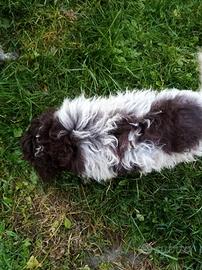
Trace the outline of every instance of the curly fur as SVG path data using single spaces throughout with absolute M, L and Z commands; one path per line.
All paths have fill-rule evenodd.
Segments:
M 159 171 L 163 168 L 171 168 L 181 162 L 189 162 L 194 160 L 198 156 L 202 156 L 202 92 L 194 92 L 190 90 L 182 90 L 173 89 L 169 90 L 165 90 L 160 93 L 152 90 L 131 91 L 127 91 L 108 98 L 85 98 L 83 95 L 72 100 L 65 99 L 60 109 L 48 111 L 32 121 L 31 126 L 22 138 L 22 147 L 25 159 L 29 161 L 34 167 L 42 179 L 51 179 L 58 173 L 62 171 L 69 171 L 85 178 L 90 178 L 100 181 L 110 179 L 122 174 L 134 171 L 138 171 L 142 173 L 147 173 L 153 170 Z
M 167 99 L 158 101 L 153 103 L 150 111 L 145 117 L 152 123 L 149 128 L 145 129 L 145 133 L 141 137 L 140 141 L 151 141 L 157 145 L 162 146 L 162 148 L 165 152 L 170 153 L 174 152 L 179 153 L 186 151 L 191 151 L 191 149 L 198 145 L 202 137 L 202 109 L 201 105 L 197 104 L 197 100 L 191 99 L 186 97 L 186 95 L 178 95 L 173 99 Z
M 54 177 L 59 172 L 65 170 L 71 171 L 74 173 L 82 172 L 83 168 L 83 162 L 82 157 L 79 146 L 76 141 L 71 135 L 61 124 L 57 119 L 54 119 L 54 112 L 55 111 L 51 110 L 44 113 L 39 117 L 33 120 L 30 127 L 23 137 L 21 142 L 24 156 L 24 158 L 32 164 L 38 173 L 40 177 L 44 180 L 48 180 Z

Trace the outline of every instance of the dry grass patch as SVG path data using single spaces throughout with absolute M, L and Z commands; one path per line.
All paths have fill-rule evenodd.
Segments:
M 137 269 L 135 270 L 151 269 L 155 269 L 149 259 L 149 254 L 138 253 L 129 251 L 125 252 L 123 248 L 123 235 L 116 232 L 104 225 L 103 220 L 95 221 L 92 210 L 86 210 L 86 205 L 82 208 L 77 202 L 73 201 L 71 194 L 54 188 L 48 188 L 47 192 L 42 191 L 38 192 L 19 201 L 17 204 L 11 220 L 16 233 L 23 235 L 27 240 L 32 248 L 31 253 L 31 266 L 35 260 L 39 263 L 34 267 L 46 267 L 47 263 L 51 265 L 52 269 L 57 269 L 66 263 L 70 269 L 78 269 L 78 264 L 83 269 L 95 269 L 106 270 L 111 269 L 124 270 Z M 26 207 L 24 207 L 26 201 Z

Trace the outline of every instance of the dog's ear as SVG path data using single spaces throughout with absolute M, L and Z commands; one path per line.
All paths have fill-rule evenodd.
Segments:
M 65 128 L 57 121 L 55 121 L 49 131 L 49 136 L 50 144 L 48 148 L 47 153 L 51 156 L 52 162 L 53 164 L 57 165 L 58 168 L 64 169 L 71 170 L 71 166 L 72 162 L 76 159 L 77 155 L 77 151 L 78 149 L 76 140 L 73 137 L 69 131 L 65 130 Z
M 52 127 L 49 132 L 50 140 L 51 140 L 51 144 L 49 148 L 49 153 L 51 156 L 53 166 L 57 166 L 57 167 L 60 171 L 63 170 L 69 171 L 76 174 L 81 174 L 84 168 L 84 164 L 80 146 L 80 141 L 76 138 L 74 137 L 72 133 L 68 131 L 57 121 L 55 121 Z

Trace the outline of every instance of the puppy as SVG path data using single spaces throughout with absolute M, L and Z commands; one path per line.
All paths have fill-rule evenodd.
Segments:
M 173 168 L 177 163 L 194 161 L 196 157 L 202 156 L 202 92 L 196 92 L 189 90 L 182 90 L 172 89 L 159 92 L 151 90 L 129 91 L 112 96 L 104 97 L 85 98 L 83 95 L 72 100 L 66 98 L 60 108 L 53 110 L 48 110 L 32 121 L 30 126 L 22 138 L 22 149 L 25 159 L 33 165 L 40 177 L 45 181 L 53 178 L 62 171 L 67 171 L 88 179 L 94 179 L 99 182 L 114 178 L 121 175 L 135 171 L 146 174 L 152 171 L 160 171 L 164 168 Z M 200 70 L 202 70 L 202 52 L 199 56 Z

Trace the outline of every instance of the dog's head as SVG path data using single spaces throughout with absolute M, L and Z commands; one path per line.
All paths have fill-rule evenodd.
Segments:
M 39 175 L 43 180 L 48 180 L 54 178 L 56 175 L 58 173 L 65 170 L 78 174 L 82 173 L 83 164 L 82 157 L 80 151 L 79 142 L 72 136 L 71 132 L 65 129 L 54 114 L 55 110 L 49 110 L 37 118 L 33 119 L 30 126 L 22 138 L 21 142 L 24 158 L 31 163 Z

